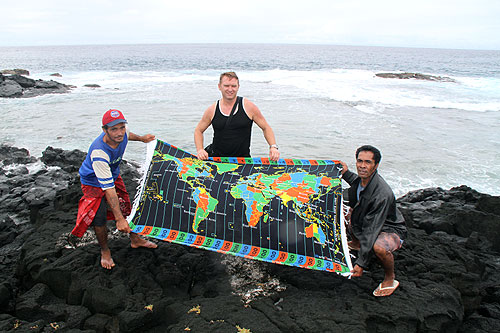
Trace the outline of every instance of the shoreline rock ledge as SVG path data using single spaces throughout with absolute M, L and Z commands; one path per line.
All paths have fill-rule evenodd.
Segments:
M 465 186 L 449 189 L 431 188 L 414 191 L 398 199 L 399 206 L 408 222 L 409 236 L 401 249 L 395 253 L 395 267 L 400 286 L 391 297 L 376 298 L 371 294 L 383 277 L 381 266 L 374 262 L 361 278 L 350 280 L 335 274 L 242 259 L 214 252 L 159 241 L 157 249 L 130 249 L 128 237 L 113 232 L 109 243 L 116 266 L 110 271 L 100 268 L 100 252 L 90 231 L 76 247 L 68 245 L 67 236 L 75 224 L 78 201 L 81 195 L 78 169 L 86 153 L 77 150 L 69 151 L 48 147 L 38 159 L 24 149 L 0 145 L 0 314 L 0 331 L 7 332 L 158 332 L 367 332 L 498 332 L 500 328 L 500 254 L 499 249 L 500 197 L 479 193 Z M 133 198 L 139 175 L 135 165 L 124 162 L 122 170 L 124 180 Z
M 449 77 L 443 76 L 436 76 L 427 74 L 415 73 L 408 72 L 404 72 L 402 73 L 376 73 L 375 76 L 383 78 L 389 78 L 406 79 L 410 79 L 425 80 L 430 81 L 451 82 L 455 82 L 457 81 Z
M 41 95 L 55 93 L 66 93 L 75 86 L 67 85 L 51 80 L 48 81 L 39 79 L 35 80 L 19 74 L 15 73 L 7 75 L 0 74 L 0 97 L 7 98 L 23 98 L 39 96 Z

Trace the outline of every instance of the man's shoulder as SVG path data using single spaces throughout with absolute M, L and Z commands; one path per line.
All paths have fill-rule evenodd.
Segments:
M 370 185 L 372 185 L 372 193 L 376 195 L 384 195 L 390 197 L 394 197 L 394 195 L 392 189 L 382 176 L 377 172 L 374 175 Z
M 258 111 L 258 107 L 252 101 L 245 97 L 239 97 L 237 98 L 241 98 L 241 102 L 244 108 L 247 113 L 250 113 Z
M 94 140 L 90 146 L 88 152 L 89 154 L 93 152 L 95 150 L 101 150 L 106 151 L 107 146 L 108 147 L 103 140 L 103 136 L 102 134 Z

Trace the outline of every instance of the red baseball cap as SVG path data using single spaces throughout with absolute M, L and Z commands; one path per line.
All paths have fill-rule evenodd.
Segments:
M 127 123 L 127 122 L 122 112 L 116 109 L 110 109 L 103 115 L 102 122 L 103 126 L 106 126 L 110 127 L 120 123 Z

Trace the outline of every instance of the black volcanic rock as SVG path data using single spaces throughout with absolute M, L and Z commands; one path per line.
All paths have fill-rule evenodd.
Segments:
M 16 82 L 11 80 L 5 79 L 0 83 L 0 97 L 21 97 L 23 92 L 23 88 Z
M 490 332 L 500 330 L 500 263 L 495 231 L 500 225 L 498 197 L 482 194 L 464 186 L 449 190 L 427 189 L 412 192 L 399 199 L 400 208 L 409 222 L 409 236 L 401 249 L 395 253 L 396 278 L 402 283 L 391 297 L 377 298 L 370 295 L 384 276 L 380 265 L 373 263 L 361 278 L 347 279 L 335 274 L 259 262 L 189 247 L 163 242 L 155 250 L 130 248 L 128 238 L 120 233 L 110 233 L 110 246 L 116 266 L 110 271 L 100 268 L 100 251 L 89 231 L 75 249 L 65 239 L 75 223 L 78 201 L 81 195 L 77 170 L 86 153 L 49 147 L 43 153 L 42 158 L 33 160 L 25 150 L 0 145 L 0 158 L 3 168 L 0 174 L 0 263 L 0 331 L 34 331 L 109 332 L 236 332 L 245 329 L 255 332 Z M 133 198 L 138 176 L 135 165 L 126 162 L 122 168 L 125 183 Z M 14 173 L 14 163 L 27 165 Z
M 401 209 L 409 223 L 413 226 L 424 230 L 429 234 L 436 231 L 443 231 L 448 234 L 468 238 L 474 233 L 474 237 L 481 237 L 480 248 L 487 249 L 491 248 L 500 253 L 500 197 L 495 197 L 477 192 L 466 186 L 460 186 L 447 191 L 440 188 L 420 190 L 409 193 L 400 199 Z
M 402 73 L 376 73 L 375 76 L 383 78 L 387 78 L 408 79 L 412 79 L 423 80 L 432 81 L 453 82 L 457 82 L 453 79 L 445 76 L 437 76 L 425 74 L 417 73 L 406 72 Z
M 27 70 L 23 69 L 5 69 L 0 71 L 1 74 L 9 74 L 16 75 L 16 74 L 20 75 L 24 75 L 29 76 L 30 74 L 31 73 Z
M 67 93 L 73 86 L 66 85 L 52 80 L 47 81 L 43 80 L 34 80 L 18 74 L 13 74 L 0 77 L 0 97 L 32 97 L 50 93 Z
M 35 87 L 35 80 L 28 78 L 18 74 L 16 74 L 6 77 L 8 79 L 16 82 L 23 88 L 28 88 Z

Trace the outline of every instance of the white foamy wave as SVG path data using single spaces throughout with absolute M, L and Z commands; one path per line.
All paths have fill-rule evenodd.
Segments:
M 315 96 L 328 98 L 348 104 L 366 113 L 377 113 L 385 106 L 461 109 L 469 111 L 500 111 L 500 78 L 453 78 L 457 82 L 444 82 L 408 79 L 407 80 L 382 78 L 375 76 L 376 72 L 365 70 L 343 69 L 335 69 L 327 71 L 295 71 L 279 70 L 244 72 L 245 80 L 257 82 L 265 82 L 284 87 L 293 87 L 302 91 L 309 97 Z
M 216 77 L 214 75 L 199 73 L 166 72 L 148 71 L 90 71 L 86 72 L 79 72 L 64 74 L 63 78 L 55 78 L 46 73 L 40 78 L 47 80 L 54 79 L 63 83 L 73 85 L 80 87 L 86 84 L 97 84 L 103 87 L 110 87 L 122 89 L 128 87 L 139 87 L 145 85 L 163 84 L 185 82 L 213 81 Z

